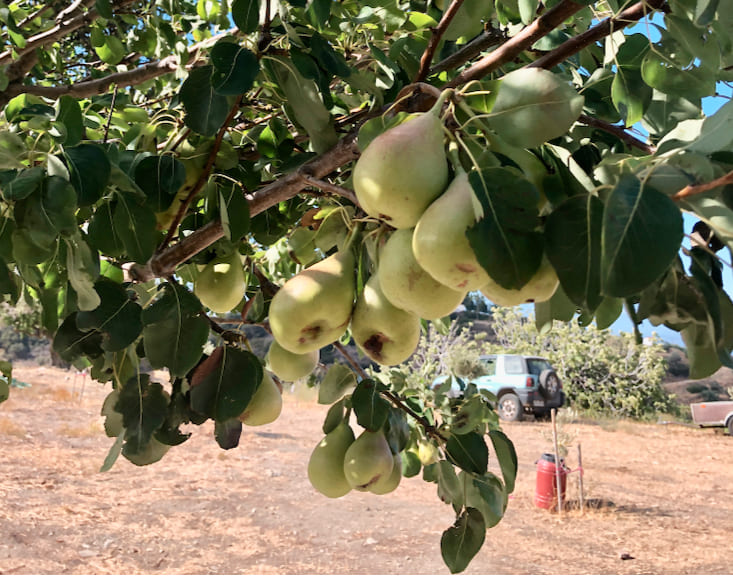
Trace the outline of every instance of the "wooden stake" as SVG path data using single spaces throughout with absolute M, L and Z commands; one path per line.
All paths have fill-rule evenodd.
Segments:
M 584 512 L 584 498 L 583 475 L 582 458 L 581 445 L 579 442 L 577 447 L 578 459 L 578 466 L 579 478 L 578 482 L 579 490 L 580 506 L 581 516 Z
M 561 487 L 561 466 L 558 445 L 558 441 L 556 421 L 556 410 L 554 407 L 551 411 L 552 430 L 556 470 L 555 474 L 557 495 L 557 504 L 558 514 L 562 516 L 563 507 Z

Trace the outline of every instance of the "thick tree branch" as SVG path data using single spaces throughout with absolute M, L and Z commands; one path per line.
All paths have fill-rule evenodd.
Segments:
M 428 74 L 430 76 L 437 74 L 446 70 L 454 70 L 478 56 L 482 52 L 487 49 L 498 45 L 507 40 L 505 33 L 501 30 L 494 28 L 490 28 L 484 31 L 474 39 L 458 51 L 441 61 L 431 68 Z
M 564 0 L 543 14 L 500 47 L 495 50 L 462 72 L 448 83 L 446 87 L 456 87 L 478 79 L 482 78 L 502 65 L 514 59 L 538 40 L 546 35 L 574 14 L 583 9 L 585 6 L 572 0 Z
M 671 197 L 676 201 L 683 200 L 691 196 L 707 192 L 716 188 L 727 185 L 733 184 L 733 170 L 723 176 L 716 179 L 710 182 L 696 185 L 688 185 Z
M 604 131 L 617 137 L 629 146 L 641 150 L 649 155 L 654 154 L 656 150 L 655 147 L 640 140 L 625 130 L 622 126 L 614 125 L 604 121 L 592 117 L 585 114 L 581 114 L 577 121 L 581 123 Z
M 421 58 L 419 70 L 413 82 L 421 82 L 427 77 L 435 52 L 442 37 L 463 3 L 463 0 L 453 0 L 444 12 L 437 27 L 432 30 L 431 36 L 427 46 Z
M 667 0 L 642 0 L 612 17 L 608 18 L 579 35 L 566 41 L 555 49 L 531 63 L 528 67 L 537 67 L 548 69 L 558 65 L 584 48 L 621 29 L 640 20 L 652 12 L 663 8 Z

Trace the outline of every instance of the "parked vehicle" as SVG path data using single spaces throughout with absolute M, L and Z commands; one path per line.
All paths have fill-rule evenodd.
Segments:
M 455 397 L 464 395 L 466 384 L 472 383 L 480 390 L 486 390 L 497 396 L 497 411 L 501 419 L 508 421 L 520 420 L 525 413 L 541 417 L 548 415 L 552 408 L 558 408 L 564 404 L 565 396 L 560 379 L 549 360 L 541 357 L 512 354 L 495 354 L 480 357 L 482 375 L 465 380 L 463 390 L 457 378 L 453 378 L 449 394 Z M 433 388 L 442 385 L 450 376 L 443 375 L 437 378 L 433 383 Z
M 692 416 L 694 423 L 701 427 L 727 427 L 730 435 L 733 436 L 733 401 L 715 401 L 711 402 L 693 403 L 690 405 Z

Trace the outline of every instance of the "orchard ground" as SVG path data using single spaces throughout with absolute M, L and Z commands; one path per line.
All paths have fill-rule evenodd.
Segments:
M 0 573 L 286 573 L 447 574 L 440 555 L 440 535 L 455 520 L 451 509 L 437 500 L 436 486 L 415 478 L 404 480 L 396 492 L 383 497 L 353 492 L 338 501 L 322 497 L 311 488 L 306 475 L 308 456 L 322 435 L 320 429 L 327 407 L 315 404 L 313 392 L 300 388 L 286 394 L 283 415 L 273 425 L 245 429 L 238 449 L 221 451 L 213 439 L 213 426 L 205 425 L 184 445 L 172 449 L 158 464 L 139 469 L 121 458 L 109 473 L 97 473 L 112 440 L 104 436 L 98 411 L 109 388 L 87 380 L 80 399 L 83 379 L 72 371 L 17 365 L 13 376 L 32 385 L 23 389 L 13 388 L 0 414 Z M 533 506 L 536 459 L 551 447 L 549 423 L 529 421 L 503 426 L 517 447 L 520 475 L 504 521 L 487 533 L 487 542 L 466 573 L 730 573 L 733 558 L 729 527 L 733 512 L 733 439 L 719 431 L 672 425 L 611 422 L 561 424 L 561 438 L 571 448 L 567 463 L 576 468 L 576 444 L 582 443 L 587 509 L 583 515 L 574 508 L 560 516 Z M 578 507 L 576 473 L 569 479 L 569 504 Z

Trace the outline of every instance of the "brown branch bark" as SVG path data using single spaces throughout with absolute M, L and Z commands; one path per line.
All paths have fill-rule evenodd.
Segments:
M 666 0 L 642 0 L 612 17 L 606 19 L 602 22 L 575 37 L 568 40 L 550 52 L 531 63 L 527 66 L 549 69 L 563 62 L 569 57 L 577 53 L 584 48 L 596 42 L 612 33 L 638 21 L 652 12 L 662 9 L 666 5 Z
M 431 36 L 427 46 L 421 58 L 420 67 L 416 76 L 413 82 L 421 82 L 426 78 L 429 72 L 431 63 L 438 45 L 442 37 L 463 3 L 464 0 L 453 0 L 444 12 L 437 27 L 432 30 Z
M 438 74 L 446 70 L 454 70 L 473 59 L 485 50 L 498 45 L 507 40 L 507 38 L 503 31 L 495 28 L 490 28 L 482 33 L 455 53 L 441 61 L 430 69 L 428 75 Z
M 650 155 L 655 153 L 657 148 L 640 140 L 628 132 L 621 126 L 614 125 L 599 119 L 589 116 L 585 114 L 581 114 L 577 121 L 581 123 L 599 129 L 616 136 L 626 144 L 631 147 L 636 148 Z
M 696 185 L 688 185 L 671 197 L 675 201 L 683 200 L 691 196 L 704 193 L 719 187 L 731 184 L 733 184 L 733 170 L 723 176 L 716 179 L 710 182 Z
M 448 83 L 446 87 L 456 87 L 481 78 L 485 76 L 499 67 L 515 58 L 538 40 L 546 35 L 574 14 L 583 9 L 585 6 L 572 0 L 564 0 L 543 14 L 500 47 L 495 50 L 462 72 Z

